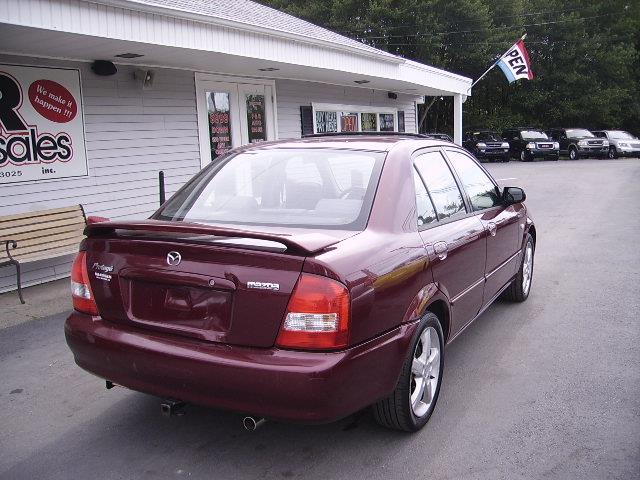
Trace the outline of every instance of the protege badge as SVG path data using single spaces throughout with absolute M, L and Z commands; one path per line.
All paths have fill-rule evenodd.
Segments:
M 280 287 L 278 283 L 260 282 L 254 281 L 250 281 L 248 282 L 247 283 L 247 288 L 251 289 L 270 290 L 274 291 L 278 291 Z

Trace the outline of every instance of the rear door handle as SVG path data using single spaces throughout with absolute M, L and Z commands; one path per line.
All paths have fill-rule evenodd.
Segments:
M 445 260 L 447 258 L 448 252 L 448 245 L 446 242 L 442 241 L 437 241 L 439 242 L 435 242 L 433 246 L 435 251 L 436 256 L 441 260 Z
M 487 227 L 491 236 L 495 236 L 497 232 L 497 227 L 495 223 L 493 222 L 488 222 Z

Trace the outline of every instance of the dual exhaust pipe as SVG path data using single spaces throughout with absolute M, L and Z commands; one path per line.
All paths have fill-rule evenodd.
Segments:
M 250 432 L 254 431 L 265 423 L 267 419 L 256 417 L 250 416 L 246 416 L 243 420 L 243 426 L 245 430 Z
M 166 417 L 177 416 L 181 416 L 185 414 L 184 410 L 186 406 L 186 403 L 178 400 L 166 399 L 160 403 L 161 414 Z M 254 431 L 266 422 L 265 418 L 250 416 L 243 417 L 242 425 L 245 430 L 250 432 Z

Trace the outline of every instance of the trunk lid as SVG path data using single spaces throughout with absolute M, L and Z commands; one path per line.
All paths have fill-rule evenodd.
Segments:
M 333 235 L 304 231 L 251 231 L 180 222 L 163 222 L 151 220 L 142 222 L 108 222 L 90 225 L 85 229 L 87 264 L 91 285 L 101 316 L 106 320 L 196 338 L 200 340 L 255 347 L 269 347 L 274 344 L 291 294 L 299 277 L 306 256 L 322 250 L 357 232 L 338 231 Z

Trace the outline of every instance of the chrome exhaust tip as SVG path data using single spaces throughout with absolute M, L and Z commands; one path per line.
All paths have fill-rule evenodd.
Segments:
M 254 431 L 266 422 L 266 418 L 259 418 L 251 416 L 246 416 L 243 420 L 243 426 L 246 431 Z
M 166 399 L 161 401 L 160 407 L 162 415 L 166 417 L 175 416 L 180 416 L 184 415 L 184 410 L 186 406 L 186 403 L 178 400 Z

